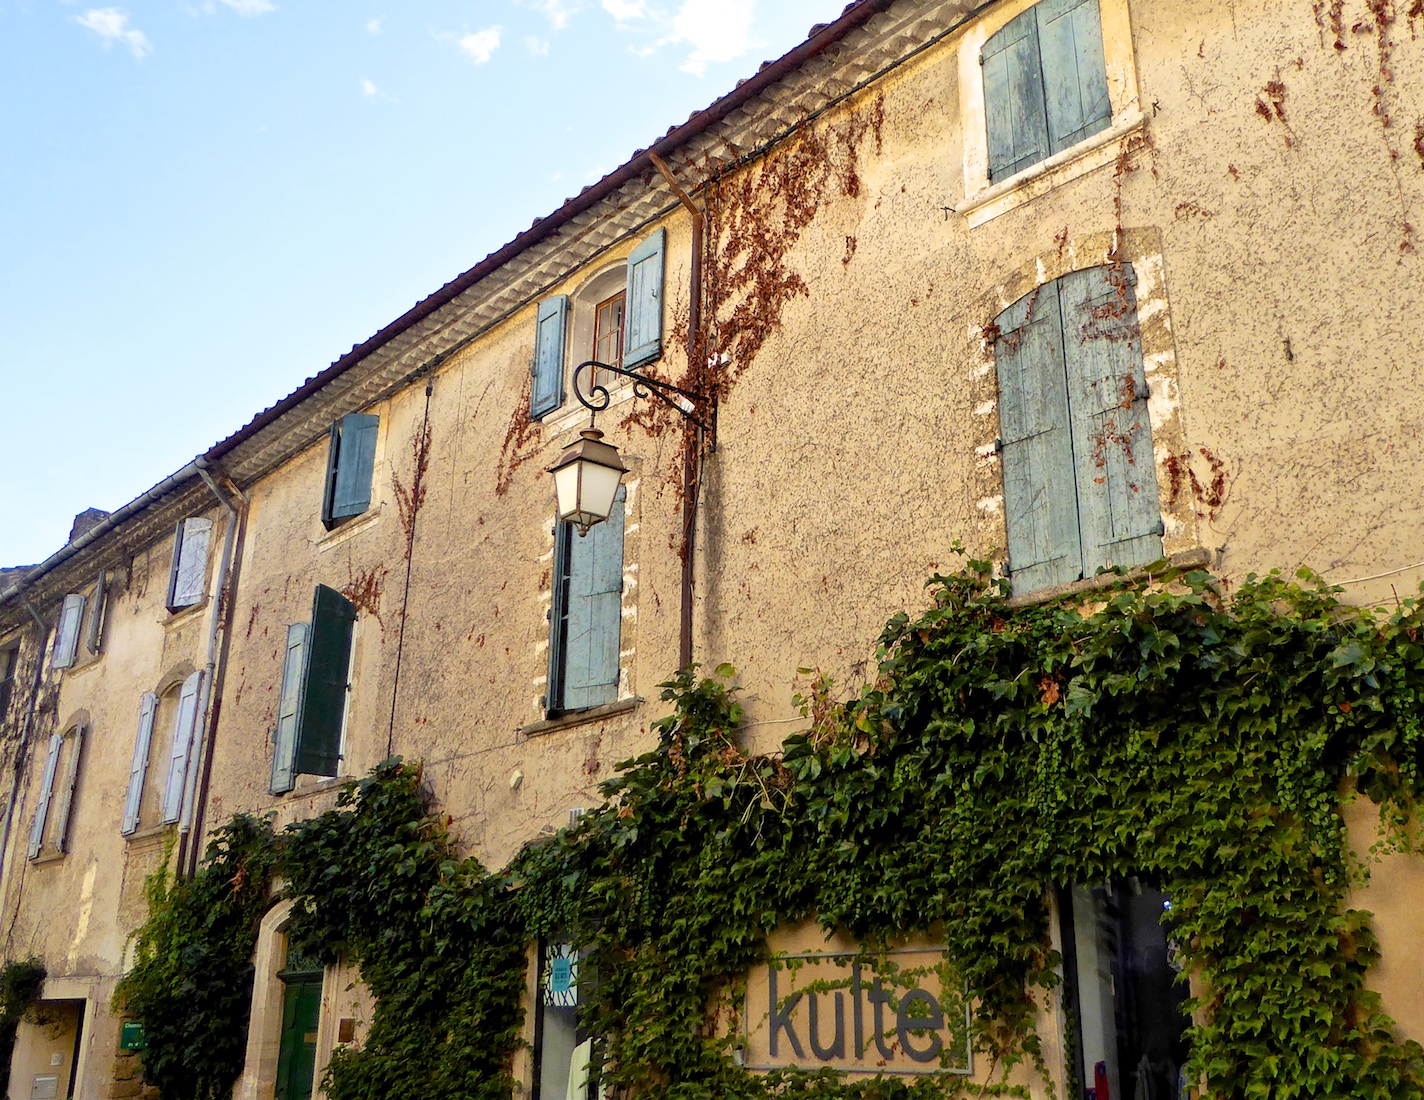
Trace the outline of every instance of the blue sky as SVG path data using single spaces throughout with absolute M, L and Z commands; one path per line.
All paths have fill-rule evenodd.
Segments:
M 114 4 L 43 0 L 0 0 L 0 475 L 0 565 L 34 564 L 64 544 L 73 515 L 90 506 L 111 510 L 136 496 L 587 185 L 805 37 L 810 25 L 837 17 L 845 0 L 141 0 Z

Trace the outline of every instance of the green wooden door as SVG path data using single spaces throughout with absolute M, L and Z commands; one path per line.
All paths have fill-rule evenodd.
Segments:
M 316 1042 L 321 1003 L 322 982 L 319 976 L 314 979 L 289 981 L 285 984 L 283 1017 L 275 1098 L 279 1100 L 309 1100 L 313 1093 L 316 1067 Z

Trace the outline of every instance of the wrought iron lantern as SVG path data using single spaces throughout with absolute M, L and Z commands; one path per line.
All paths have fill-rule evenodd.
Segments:
M 581 431 L 580 438 L 567 446 L 557 462 L 549 470 L 554 476 L 560 519 L 575 524 L 580 536 L 585 536 L 591 526 L 608 519 L 622 476 L 626 469 L 615 446 L 602 441 L 604 433 L 591 426 Z

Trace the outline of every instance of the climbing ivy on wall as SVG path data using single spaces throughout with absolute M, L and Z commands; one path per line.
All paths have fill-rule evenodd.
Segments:
M 357 963 L 378 1002 L 373 1026 L 360 1051 L 339 1052 L 328 1074 L 333 1097 L 489 1097 L 510 1095 L 528 941 L 557 934 L 588 949 L 597 981 L 585 1023 L 608 1038 L 603 1080 L 608 1095 L 693 1098 L 970 1096 L 1023 1090 L 1002 1083 L 1013 1066 L 1046 1073 L 1035 1023 L 1059 977 L 1049 933 L 1051 886 L 1139 873 L 1173 896 L 1173 933 L 1195 992 L 1189 1075 L 1213 1098 L 1424 1097 L 1424 1049 L 1396 1039 L 1366 981 L 1379 952 L 1366 913 L 1345 910 L 1347 891 L 1365 867 L 1348 849 L 1340 803 L 1356 788 L 1380 805 L 1383 847 L 1408 850 L 1421 773 L 1424 614 L 1411 602 L 1387 614 L 1347 606 L 1311 575 L 1252 578 L 1231 594 L 1204 572 L 1158 574 L 1151 588 L 1133 586 L 1012 610 L 984 562 L 970 562 L 960 574 L 932 578 L 928 611 L 892 618 L 880 640 L 875 679 L 849 703 L 835 704 L 823 679 L 804 698 L 807 726 L 772 755 L 750 756 L 739 746 L 742 717 L 727 667 L 705 680 L 686 669 L 664 687 L 672 712 L 654 725 L 658 744 L 606 784 L 606 802 L 549 842 L 528 847 L 501 878 L 458 856 L 444 822 L 428 813 L 418 770 L 393 760 L 344 792 L 337 810 L 292 828 L 278 846 L 298 940 Z M 908 1083 L 785 1072 L 760 1078 L 737 1065 L 725 1012 L 746 972 L 768 957 L 767 935 L 806 918 L 875 947 L 915 932 L 936 934 L 975 1000 L 974 1040 L 999 1082 L 986 1087 L 943 1075 Z

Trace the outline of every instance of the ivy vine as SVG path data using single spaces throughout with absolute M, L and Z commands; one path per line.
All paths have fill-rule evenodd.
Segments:
M 597 980 L 584 1023 L 606 1037 L 605 1094 L 701 1100 L 779 1096 L 883 1099 L 1024 1092 L 1005 1083 L 1015 1066 L 1046 1074 L 1035 1022 L 1060 973 L 1050 936 L 1050 886 L 1147 875 L 1173 897 L 1173 931 L 1192 986 L 1189 1077 L 1211 1098 L 1424 1098 L 1424 1048 L 1398 1038 L 1366 981 L 1379 950 L 1366 913 L 1346 909 L 1347 891 L 1368 869 L 1347 847 L 1341 802 L 1362 793 L 1380 806 L 1380 850 L 1410 850 L 1423 760 L 1424 612 L 1411 600 L 1386 613 L 1348 606 L 1313 575 L 1252 577 L 1231 594 L 1206 572 L 1160 572 L 1152 583 L 1012 610 L 985 563 L 970 561 L 960 574 L 932 578 L 928 611 L 892 618 L 879 641 L 877 674 L 853 700 L 838 704 L 826 679 L 814 678 L 801 699 L 807 726 L 772 755 L 748 756 L 739 745 L 743 717 L 726 665 L 706 679 L 686 669 L 664 687 L 672 713 L 655 724 L 658 745 L 605 784 L 606 802 L 550 841 L 528 847 L 501 877 L 460 856 L 444 821 L 429 814 L 418 769 L 392 760 L 344 791 L 337 809 L 266 840 L 294 901 L 293 937 L 356 964 L 377 1002 L 372 1029 L 359 1050 L 340 1050 L 326 1073 L 332 1098 L 510 1096 L 529 941 L 557 935 L 587 949 Z M 974 1000 L 973 1040 L 996 1070 L 989 1087 L 950 1077 L 857 1080 L 791 1071 L 758 1076 L 738 1066 L 725 1008 L 776 930 L 810 918 L 875 947 L 914 933 L 934 933 Z M 193 890 L 221 906 L 213 885 L 234 880 L 220 845 Z M 172 920 L 161 893 L 143 938 L 154 961 L 155 929 Z

